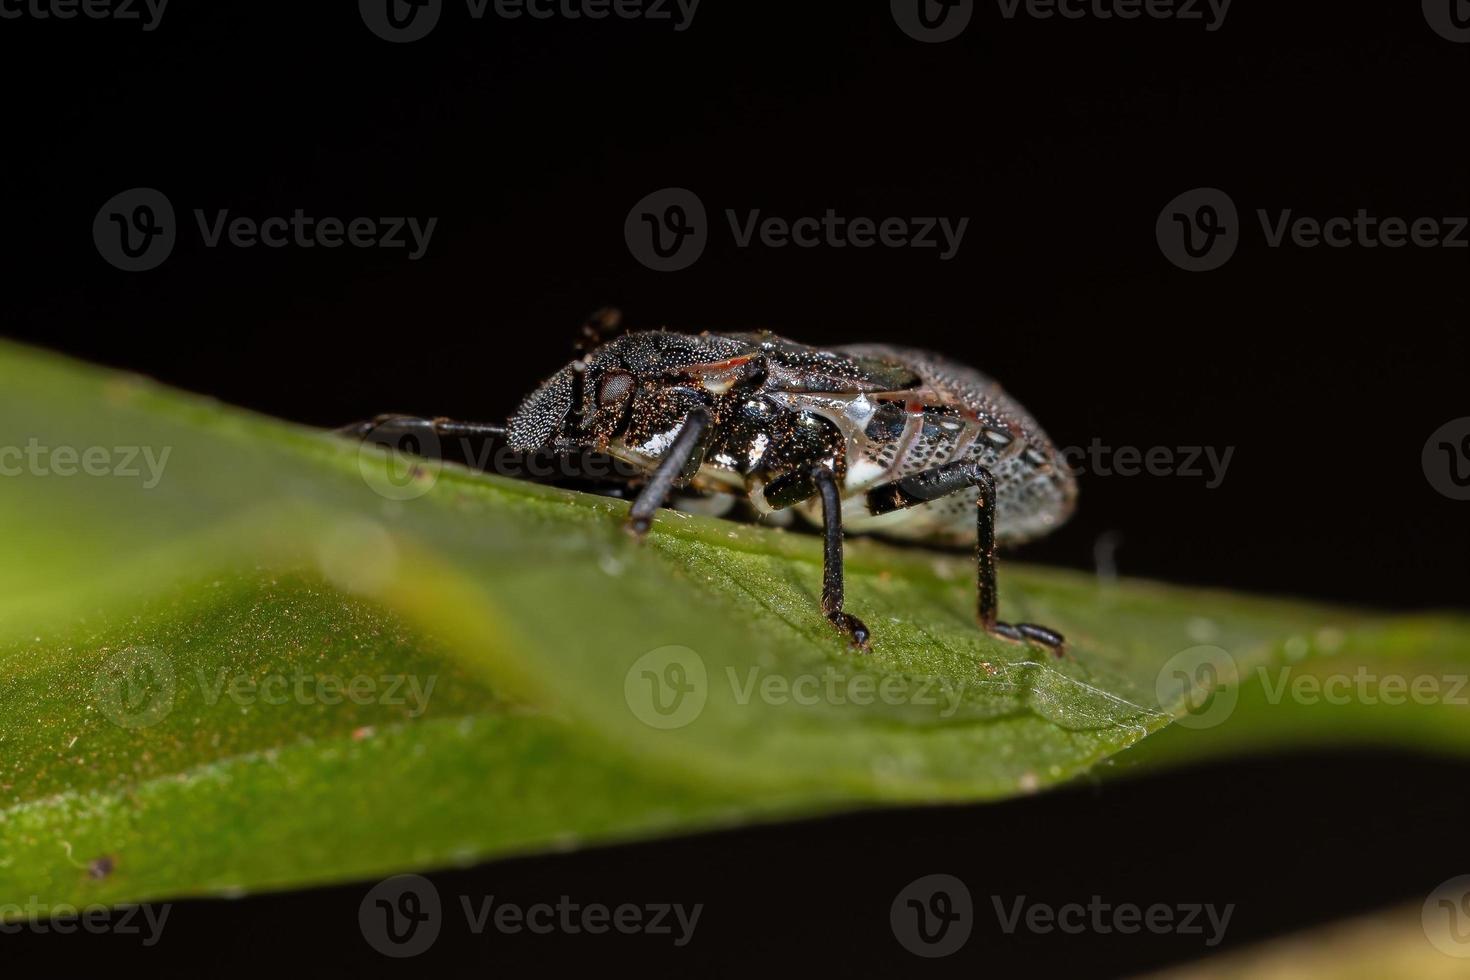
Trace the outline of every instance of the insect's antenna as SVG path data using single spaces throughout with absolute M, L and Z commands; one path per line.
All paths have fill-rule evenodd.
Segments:
M 588 354 L 623 331 L 621 311 L 613 307 L 604 307 L 593 312 L 581 326 L 579 338 L 575 345 L 575 350 L 585 361 Z
M 621 311 L 613 307 L 603 307 L 593 312 L 581 326 L 579 338 L 573 346 L 578 358 L 571 364 L 572 376 L 571 403 L 569 419 L 575 431 L 581 433 L 583 426 L 582 404 L 585 373 L 593 351 L 623 331 Z

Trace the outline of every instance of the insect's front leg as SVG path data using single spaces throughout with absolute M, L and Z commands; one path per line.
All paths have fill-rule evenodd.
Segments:
M 689 414 L 679 432 L 661 459 L 653 474 L 638 495 L 631 507 L 625 525 L 629 532 L 640 538 L 649 530 L 652 518 L 658 509 L 664 505 L 675 484 L 683 477 L 690 476 L 702 460 L 709 434 L 711 417 L 705 409 L 696 409 Z
M 996 491 L 993 475 L 977 462 L 960 460 L 932 468 L 905 478 L 875 487 L 868 492 L 867 501 L 870 512 L 877 515 L 914 506 L 975 487 L 979 490 L 977 505 L 977 614 L 980 624 L 988 633 L 1011 641 L 1039 643 L 1061 656 L 1065 647 L 1064 637 L 1054 630 L 1032 623 L 1007 623 L 998 620 L 998 597 L 995 566 L 995 527 Z
M 824 551 L 821 605 L 824 615 L 861 650 L 868 650 L 870 634 L 867 627 L 860 619 L 844 611 L 844 570 L 843 537 L 840 494 L 832 471 L 825 467 L 815 470 L 812 477 L 820 495 L 822 507 Z

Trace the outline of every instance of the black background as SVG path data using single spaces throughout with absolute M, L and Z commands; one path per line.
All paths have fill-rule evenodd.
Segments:
M 568 359 L 578 324 L 596 306 L 619 305 L 633 324 L 691 330 L 766 327 L 811 343 L 894 340 L 944 351 L 998 376 L 1064 445 L 1234 448 L 1225 478 L 1084 476 L 1079 515 L 1022 557 L 1088 570 L 1109 531 L 1121 573 L 1390 608 L 1463 606 L 1470 549 L 1468 507 L 1433 490 L 1419 460 L 1429 433 L 1467 408 L 1467 249 L 1268 247 L 1254 212 L 1416 218 L 1470 214 L 1464 105 L 1470 48 L 1437 37 L 1415 3 L 1235 3 L 1217 32 L 1198 22 L 1005 19 L 987 2 L 958 40 L 923 45 L 898 30 L 886 4 L 703 2 L 687 31 L 666 22 L 472 19 L 453 1 L 430 37 L 395 46 L 372 35 L 351 4 L 175 3 L 151 33 L 124 21 L 0 20 L 0 76 L 7 92 L 3 200 L 4 332 L 298 422 L 330 426 L 386 410 L 500 420 L 532 385 Z M 963 876 L 976 894 L 1240 903 L 1225 946 L 1422 895 L 1462 868 L 1448 848 L 1463 818 L 1462 765 L 1328 754 L 1096 786 L 1002 806 L 888 813 L 511 862 L 436 877 L 441 893 L 706 903 L 705 920 L 689 949 L 669 950 L 651 937 L 459 937 L 417 962 L 475 970 L 620 963 L 658 973 L 803 967 L 841 976 L 896 969 L 1047 969 L 1108 976 L 1196 956 L 1188 937 L 980 936 L 953 959 L 927 964 L 904 953 L 887 929 L 887 902 L 907 880 L 938 870 Z M 356 933 L 357 888 L 179 906 L 159 948 L 128 953 L 163 971 L 240 966 L 289 946 L 293 965 L 387 970 Z M 934 250 L 736 247 L 724 209 L 780 216 L 969 217 L 959 254 L 942 262 Z M 405 249 L 204 247 L 193 209 L 247 216 L 437 217 L 427 254 L 409 262 Z M 695 190 L 711 213 L 710 246 L 690 269 L 662 274 L 639 265 L 623 240 L 624 217 L 643 195 L 671 185 Z M 1242 212 L 1242 245 L 1221 270 L 1184 273 L 1161 255 L 1154 220 L 1175 195 L 1200 185 L 1225 189 Z M 139 185 L 163 190 L 179 215 L 179 245 L 157 270 L 124 274 L 98 256 L 90 226 L 103 201 Z M 53 936 L 4 941 L 48 961 L 60 954 Z M 120 936 L 75 940 L 66 950 L 121 953 Z

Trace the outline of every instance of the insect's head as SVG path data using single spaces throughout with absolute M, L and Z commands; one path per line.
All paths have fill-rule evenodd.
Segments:
M 758 346 L 739 339 L 710 335 L 692 335 L 661 331 L 627 333 L 599 347 L 560 370 L 526 398 L 508 422 L 509 445 L 521 451 L 589 449 L 605 450 L 612 441 L 632 447 L 643 447 L 678 429 L 690 412 L 735 389 L 759 384 L 765 375 L 764 359 Z

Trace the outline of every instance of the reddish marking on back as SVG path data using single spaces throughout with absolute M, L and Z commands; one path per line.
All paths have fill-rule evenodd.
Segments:
M 732 369 L 743 365 L 754 359 L 756 355 L 752 353 L 738 356 L 721 361 L 697 364 L 689 366 L 688 371 L 698 374 L 715 373 Z

